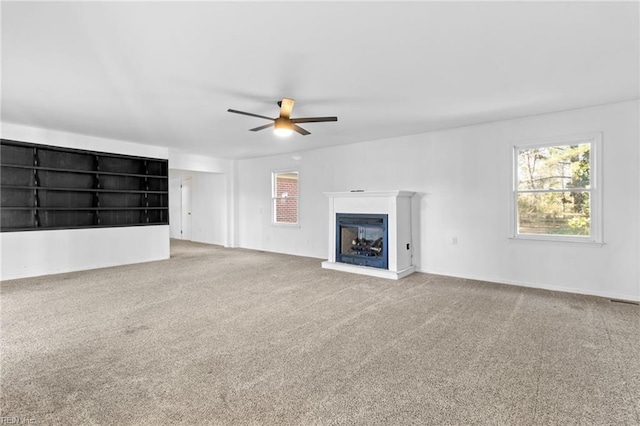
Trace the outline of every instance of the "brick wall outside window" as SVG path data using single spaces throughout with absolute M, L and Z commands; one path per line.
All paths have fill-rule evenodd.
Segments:
M 286 173 L 275 173 L 274 204 L 274 218 L 276 223 L 298 223 L 298 179 L 297 172 L 290 172 Z

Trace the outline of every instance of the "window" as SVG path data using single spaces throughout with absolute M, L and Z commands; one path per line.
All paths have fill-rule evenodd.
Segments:
M 550 140 L 540 143 L 514 146 L 514 176 L 512 205 L 514 214 L 512 236 L 516 238 L 573 241 L 601 242 L 601 216 L 600 202 L 601 198 L 598 168 L 598 153 L 601 142 L 601 135 L 583 135 Z
M 285 172 L 274 172 L 272 175 L 272 192 L 273 214 L 273 222 L 277 224 L 298 224 L 298 203 L 299 173 L 296 171 L 287 171 Z

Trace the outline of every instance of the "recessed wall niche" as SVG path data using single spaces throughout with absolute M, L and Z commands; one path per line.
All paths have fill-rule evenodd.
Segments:
M 149 158 L 65 148 L 0 139 L 0 193 L 1 201 L 0 232 L 17 231 L 151 225 L 165 225 L 169 223 L 168 212 L 168 163 L 166 159 Z

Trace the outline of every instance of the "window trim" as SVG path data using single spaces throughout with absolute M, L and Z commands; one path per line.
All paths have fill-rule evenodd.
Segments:
M 517 142 L 511 144 L 511 174 L 509 204 L 509 239 L 524 241 L 545 241 L 587 244 L 603 244 L 603 232 L 602 201 L 603 197 L 602 184 L 602 132 L 584 133 Z M 522 149 L 579 144 L 577 143 L 591 143 L 590 154 L 590 186 L 588 190 L 590 194 L 590 233 L 589 237 L 581 236 L 538 234 L 518 234 L 518 212 L 517 208 L 518 184 L 518 152 Z M 561 192 L 553 190 L 552 192 Z
M 292 169 L 273 170 L 271 174 L 271 197 L 270 201 L 271 205 L 270 209 L 271 211 L 271 225 L 281 227 L 300 227 L 300 173 L 299 169 Z M 280 222 L 276 221 L 277 214 L 276 213 L 276 200 L 280 198 L 276 198 L 276 176 L 280 174 L 285 174 L 288 173 L 296 173 L 298 177 L 298 194 L 295 198 L 297 199 L 297 222 L 293 223 L 289 222 Z

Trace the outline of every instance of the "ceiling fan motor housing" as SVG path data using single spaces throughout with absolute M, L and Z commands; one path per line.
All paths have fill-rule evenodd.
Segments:
M 280 117 L 274 120 L 275 121 L 274 125 L 275 129 L 281 129 L 292 130 L 291 121 L 289 118 L 284 117 Z

